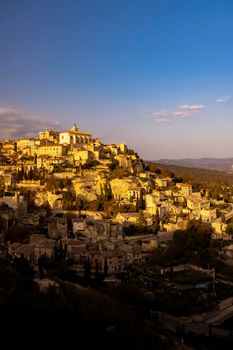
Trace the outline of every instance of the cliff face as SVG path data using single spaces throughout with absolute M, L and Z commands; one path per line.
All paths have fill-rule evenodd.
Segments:
M 74 190 L 75 195 L 81 196 L 85 198 L 89 203 L 89 201 L 93 201 L 95 200 L 104 193 L 105 189 L 105 188 L 109 186 L 109 182 L 106 176 L 102 176 L 95 172 L 96 171 L 90 172 L 84 172 L 81 177 L 76 177 L 72 182 L 73 192 Z
M 37 206 L 41 206 L 46 203 L 49 203 L 50 207 L 53 208 L 54 208 L 56 202 L 59 200 L 61 201 L 62 199 L 62 194 L 55 194 L 49 191 L 43 190 L 45 191 L 37 192 L 34 201 L 35 199 L 35 205 Z
M 140 183 L 134 179 L 126 178 L 120 179 L 116 178 L 112 180 L 111 179 L 110 184 L 112 192 L 114 198 L 123 197 L 127 197 L 131 189 L 140 190 Z

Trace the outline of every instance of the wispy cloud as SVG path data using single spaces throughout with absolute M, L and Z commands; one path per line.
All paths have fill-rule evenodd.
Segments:
M 8 114 L 23 113 L 22 109 L 21 108 L 17 108 L 7 107 L 0 106 L 0 115 Z
M 218 103 L 225 103 L 229 101 L 230 100 L 230 96 L 224 96 L 220 98 L 217 98 L 216 101 Z
M 159 123 L 167 123 L 171 122 L 171 119 L 167 118 L 160 118 L 156 119 L 156 122 Z
M 193 112 L 187 111 L 177 111 L 173 113 L 174 116 L 178 118 L 182 118 L 190 116 Z
M 185 118 L 190 116 L 197 112 L 207 108 L 207 106 L 203 104 L 182 104 L 176 106 L 176 110 L 170 110 L 162 108 L 158 111 L 150 112 L 147 111 L 143 112 L 139 112 L 140 116 L 146 119 L 153 119 L 157 122 L 161 123 L 162 122 L 169 122 L 173 120 L 171 119 L 181 118 Z
M 22 108 L 18 108 L 6 107 L 0 106 L 0 138 L 2 139 L 6 138 L 10 139 L 12 138 L 29 137 L 38 136 L 38 132 L 44 129 L 49 128 L 60 128 L 60 122 L 48 117 L 44 116 L 29 114 L 25 112 Z
M 172 115 L 170 111 L 165 109 L 160 109 L 159 111 L 153 112 L 151 114 L 152 117 L 159 118 L 167 117 Z
M 202 110 L 206 108 L 207 108 L 207 106 L 203 104 L 183 104 L 181 105 L 177 105 L 177 108 L 182 110 L 191 111 L 197 111 Z

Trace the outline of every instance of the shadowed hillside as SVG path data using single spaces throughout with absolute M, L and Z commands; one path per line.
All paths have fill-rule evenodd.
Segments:
M 154 162 L 156 162 L 161 164 L 165 164 L 168 166 L 173 165 L 185 167 L 198 168 L 213 170 L 217 170 L 221 171 L 232 172 L 233 170 L 233 158 L 206 158 L 192 159 L 186 158 L 188 159 L 160 159 Z
M 167 165 L 159 163 L 155 163 L 157 164 L 159 168 L 163 169 L 167 168 L 177 176 L 175 177 L 181 177 L 186 181 L 196 181 L 194 180 L 204 183 L 209 183 L 210 181 L 213 183 L 219 184 L 224 183 L 229 185 L 233 185 L 233 174 L 230 174 L 226 172 L 216 170 L 204 169 L 190 167 L 186 167 L 174 165 Z

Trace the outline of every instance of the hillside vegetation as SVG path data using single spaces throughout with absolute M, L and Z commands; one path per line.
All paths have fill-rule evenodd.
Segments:
M 167 165 L 157 163 L 158 167 L 162 169 L 168 168 L 171 172 L 175 173 L 176 177 L 182 177 L 184 181 L 192 182 L 200 182 L 204 183 L 209 184 L 209 182 L 217 184 L 223 184 L 233 185 L 233 174 L 231 174 L 224 172 L 216 170 L 211 170 L 195 168 L 172 165 L 166 166 Z

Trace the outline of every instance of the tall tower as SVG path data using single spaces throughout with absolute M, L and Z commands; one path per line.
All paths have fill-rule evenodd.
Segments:
M 76 123 L 74 123 L 72 129 L 71 127 L 71 131 L 76 132 L 78 131 L 78 128 Z

